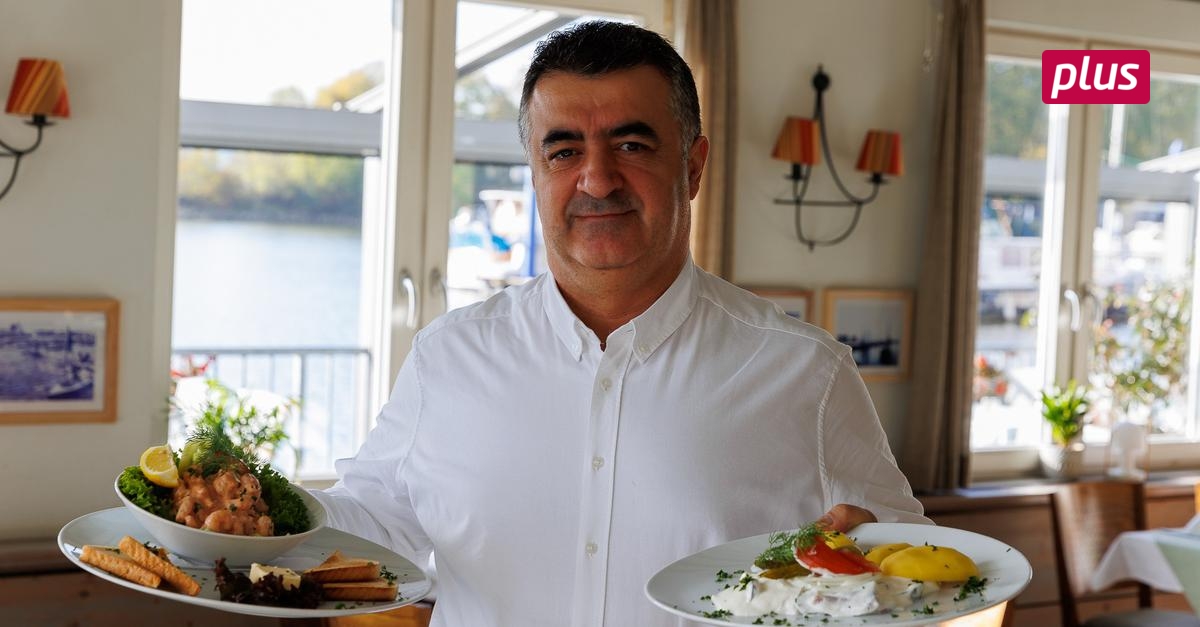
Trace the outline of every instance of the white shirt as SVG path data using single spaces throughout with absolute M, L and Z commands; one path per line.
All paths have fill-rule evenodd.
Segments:
M 688 624 L 650 604 L 642 589 L 651 575 L 673 561 L 719 543 L 812 522 L 836 503 L 859 504 L 882 521 L 928 522 L 897 466 L 849 350 L 823 331 L 786 316 L 773 305 L 700 270 L 689 260 L 674 283 L 651 308 L 607 337 L 607 351 L 569 309 L 550 274 L 439 318 L 418 334 L 388 402 L 356 458 L 338 461 L 339 484 L 319 496 L 330 510 L 331 525 L 386 544 L 421 565 L 436 551 L 437 593 L 432 625 L 463 627 L 663 626 Z

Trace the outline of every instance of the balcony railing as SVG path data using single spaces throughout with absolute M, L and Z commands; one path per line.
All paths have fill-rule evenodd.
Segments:
M 291 445 L 300 452 L 299 463 L 289 450 L 281 451 L 274 462 L 295 479 L 320 479 L 334 476 L 333 460 L 353 455 L 364 439 L 372 390 L 371 380 L 372 356 L 370 349 L 349 347 L 225 347 L 219 348 L 181 347 L 173 349 L 172 369 L 184 376 L 192 375 L 215 380 L 241 393 L 267 392 L 298 401 L 299 406 L 286 425 Z M 181 415 L 173 412 L 170 430 L 173 438 L 181 436 L 186 428 Z

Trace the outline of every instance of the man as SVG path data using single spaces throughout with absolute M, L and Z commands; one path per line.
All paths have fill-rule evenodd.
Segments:
M 709 144 L 701 134 L 694 82 L 687 67 L 664 39 L 636 26 L 592 21 L 552 35 L 539 47 L 525 81 L 520 122 L 537 192 L 550 274 L 438 319 L 419 333 L 374 431 L 355 459 L 338 462 L 341 483 L 320 496 L 330 509 L 332 524 L 393 547 L 421 564 L 434 552 L 438 582 L 435 626 L 647 626 L 680 624 L 644 599 L 643 585 L 658 568 L 698 550 L 737 538 L 806 524 L 826 513 L 825 523 L 844 530 L 866 520 L 925 521 L 896 463 L 848 350 L 824 332 L 789 318 L 767 303 L 694 267 L 688 255 L 689 201 L 696 195 Z

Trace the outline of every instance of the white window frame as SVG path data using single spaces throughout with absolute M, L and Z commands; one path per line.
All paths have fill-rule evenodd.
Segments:
M 1043 238 L 1049 239 L 1044 253 L 1038 318 L 1059 321 L 1063 290 L 1069 287 L 1084 295 L 1092 276 L 1092 237 L 1102 175 L 1106 189 L 1118 192 L 1156 188 L 1172 199 L 1189 202 L 1200 211 L 1197 184 L 1183 182 L 1177 175 L 1120 171 L 1102 173 L 1094 156 L 1100 153 L 1101 105 L 1071 105 L 1065 109 L 1052 105 L 1045 171 L 1001 157 L 987 157 L 985 163 L 988 180 L 985 191 L 1043 192 Z M 1200 384 L 1200 309 L 1200 263 L 1193 275 L 1193 309 L 1189 375 L 1189 438 L 1152 437 L 1142 467 L 1152 471 L 1200 468 L 1200 410 L 1196 401 Z M 1090 325 L 1084 324 L 1078 333 L 1043 325 L 1039 330 L 1039 361 L 1047 383 L 1086 379 L 1091 342 Z M 986 47 L 987 57 L 1011 57 L 1039 60 L 1044 49 L 1146 48 L 1143 44 L 1021 32 L 1006 28 L 988 28 Z M 973 482 L 1010 479 L 1038 474 L 1039 463 L 1037 447 L 978 448 L 971 451 L 971 478 Z M 1176 51 L 1150 49 L 1155 76 L 1174 74 L 1200 76 L 1200 56 Z M 1089 443 L 1084 456 L 1085 472 L 1101 474 L 1110 461 L 1107 443 Z M 1065 125 L 1056 121 L 1065 112 Z

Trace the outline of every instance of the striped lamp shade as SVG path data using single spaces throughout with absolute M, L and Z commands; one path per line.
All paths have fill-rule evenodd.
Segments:
M 862 171 L 891 176 L 902 176 L 904 171 L 900 133 L 878 130 L 869 130 L 866 136 L 857 162 L 856 169 Z
M 796 164 L 813 165 L 820 162 L 819 131 L 819 122 L 812 119 L 793 117 L 788 117 L 779 134 L 772 153 L 773 158 Z
M 39 115 L 66 118 L 70 116 L 70 110 L 63 67 L 56 61 L 45 59 L 34 59 L 27 58 L 19 60 L 5 111 L 13 115 L 28 116 Z

